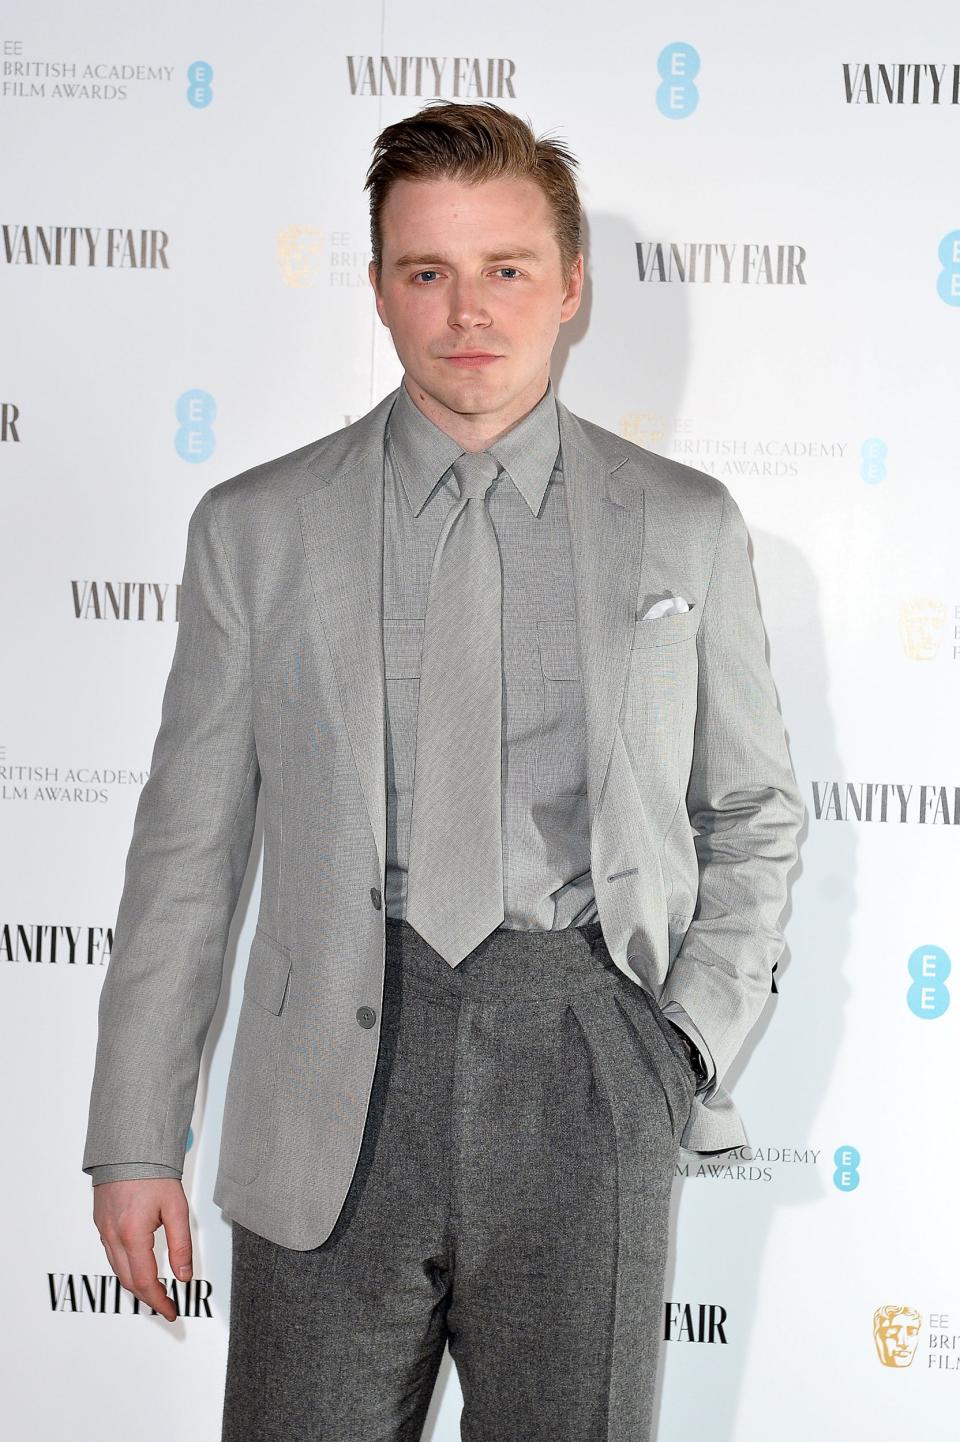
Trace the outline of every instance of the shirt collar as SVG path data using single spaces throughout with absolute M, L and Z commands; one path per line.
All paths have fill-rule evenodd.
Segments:
M 464 448 L 424 414 L 401 382 L 396 400 L 390 412 L 387 425 L 390 445 L 412 512 L 418 515 L 436 486 L 452 465 L 464 452 Z M 535 515 L 539 512 L 545 491 L 558 457 L 560 439 L 556 400 L 552 380 L 548 380 L 544 395 L 534 408 L 488 448 L 513 481 Z

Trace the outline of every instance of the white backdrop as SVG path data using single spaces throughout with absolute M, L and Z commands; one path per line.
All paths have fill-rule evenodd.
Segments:
M 960 929 L 948 886 L 958 864 L 957 680 L 960 673 L 957 416 L 960 325 L 960 196 L 956 184 L 960 18 L 954 0 L 874 1 L 660 5 L 556 0 L 548 12 L 494 0 L 475 10 L 422 0 L 266 6 L 171 0 L 163 6 L 6 0 L 0 20 L 2 147 L 0 429 L 4 554 L 0 816 L 3 822 L 0 1054 L 4 1070 L 5 1416 L 17 1438 L 217 1438 L 229 1303 L 229 1225 L 211 1201 L 224 1087 L 259 885 L 259 829 L 233 931 L 224 995 L 208 1039 L 185 1177 L 194 1215 L 196 1283 L 172 1327 L 117 1289 L 93 1224 L 91 1183 L 80 1167 L 101 986 L 139 788 L 145 780 L 174 640 L 188 514 L 209 485 L 344 425 L 397 385 L 401 371 L 367 285 L 368 221 L 362 182 L 376 132 L 434 96 L 489 95 L 567 140 L 581 159 L 590 279 L 579 316 L 562 330 L 553 379 L 570 409 L 656 450 L 722 476 L 747 516 L 774 671 L 809 817 L 788 915 L 779 989 L 729 1076 L 752 1145 L 705 1168 L 686 1156 L 675 1189 L 676 1239 L 667 1274 L 660 1442 L 837 1442 L 851 1432 L 946 1436 L 960 1404 L 960 1325 L 953 1072 L 959 1037 L 948 972 Z M 425 1436 L 455 1442 L 462 1399 L 447 1356 Z M 892 1323 L 905 1351 L 874 1339 L 874 1312 L 885 1306 L 912 1310 Z

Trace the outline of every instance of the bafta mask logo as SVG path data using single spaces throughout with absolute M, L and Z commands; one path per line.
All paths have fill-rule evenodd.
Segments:
M 623 437 L 639 445 L 650 448 L 663 444 L 666 433 L 666 427 L 663 417 L 654 412 L 629 412 L 624 415 L 621 425 L 621 433 Z
M 945 625 L 947 608 L 943 602 L 932 598 L 914 598 L 905 602 L 900 609 L 900 633 L 905 654 L 911 660 L 927 660 L 935 658 L 940 648 Z
M 880 1306 L 874 1314 L 873 1325 L 874 1339 L 880 1361 L 885 1366 L 893 1368 L 906 1368 L 913 1362 L 919 1338 L 922 1321 L 920 1313 L 913 1308 L 899 1305 Z
M 292 288 L 302 288 L 315 283 L 320 277 L 325 241 L 324 233 L 315 227 L 308 225 L 291 225 L 280 231 L 277 241 L 277 253 L 283 281 Z

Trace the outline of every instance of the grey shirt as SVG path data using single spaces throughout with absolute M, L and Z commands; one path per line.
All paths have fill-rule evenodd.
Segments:
M 502 659 L 504 928 L 547 930 L 586 923 L 598 916 L 591 879 L 586 787 L 586 742 L 584 700 L 579 671 L 572 568 L 555 401 L 551 385 L 537 406 L 489 449 L 503 468 L 487 493 L 487 507 L 498 541 L 502 566 Z M 420 652 L 432 562 L 444 520 L 459 497 L 459 485 L 451 468 L 464 449 L 423 414 L 402 384 L 388 421 L 385 475 L 383 620 L 387 711 L 387 818 L 385 900 L 388 916 L 404 916 L 416 738 Z
M 542 398 L 524 418 L 487 448 L 503 468 L 487 493 L 487 503 L 500 550 L 503 581 L 503 826 L 504 928 L 535 930 L 582 925 L 598 917 L 590 868 L 590 836 L 587 810 L 585 705 L 579 667 L 574 585 L 555 393 L 550 381 Z M 383 623 L 386 697 L 386 826 L 385 908 L 387 916 L 403 918 L 412 802 L 421 643 L 432 561 L 445 516 L 460 494 L 452 466 L 465 449 L 436 425 L 416 406 L 403 382 L 387 422 L 384 467 Z M 158 1163 L 104 1163 L 91 1169 L 93 1182 L 150 1177 L 179 1177 L 181 1172 Z M 707 1068 L 700 1090 L 712 1083 L 715 1067 L 705 1042 L 683 1007 L 670 1001 L 663 1013 L 695 1042 Z

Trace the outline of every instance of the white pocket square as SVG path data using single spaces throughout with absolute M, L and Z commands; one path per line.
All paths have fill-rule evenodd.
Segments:
M 650 621 L 659 619 L 665 616 L 686 612 L 691 609 L 690 605 L 683 596 L 671 595 L 657 601 L 645 611 L 641 617 L 642 621 Z

